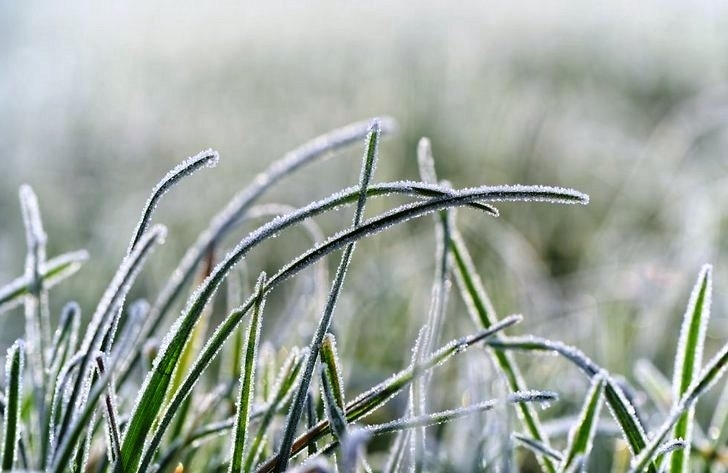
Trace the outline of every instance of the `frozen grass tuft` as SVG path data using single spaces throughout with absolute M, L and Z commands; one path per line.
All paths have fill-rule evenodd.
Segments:
M 175 471 L 281 472 L 286 471 L 434 471 L 533 466 L 531 455 L 544 472 L 603 471 L 601 465 L 619 465 L 623 454 L 634 471 L 689 471 L 698 464 L 707 470 L 723 467 L 728 411 L 728 388 L 724 391 L 706 434 L 696 425 L 694 406 L 722 377 L 728 363 L 728 344 L 704 365 L 712 289 L 712 268 L 705 265 L 690 297 L 680 333 L 671 380 L 646 359 L 635 364 L 639 390 L 572 345 L 529 333 L 528 314 L 499 317 L 457 222 L 456 208 L 484 225 L 498 225 L 497 202 L 588 204 L 589 196 L 574 189 L 539 185 L 485 185 L 460 189 L 438 178 L 430 141 L 422 138 L 416 152 L 421 181 L 373 181 L 381 140 L 397 127 L 390 118 L 361 121 L 321 136 L 282 157 L 236 194 L 190 247 L 158 292 L 128 304 L 127 297 L 153 251 L 167 236 L 164 226 L 151 224 L 154 210 L 168 190 L 199 169 L 218 165 L 219 155 L 208 149 L 186 160 L 163 177 L 152 191 L 116 272 L 87 321 L 79 305 L 68 301 L 56 320 L 49 311 L 48 297 L 59 282 L 76 274 L 88 256 L 83 250 L 46 258 L 46 240 L 37 197 L 29 186 L 21 187 L 20 199 L 27 240 L 26 268 L 21 276 L 0 288 L 0 313 L 9 318 L 22 303 L 26 321 L 25 336 L 8 350 L 0 407 L 3 420 L 1 469 L 7 470 L 122 472 Z M 386 241 L 390 229 L 427 215 L 433 216 L 434 244 L 425 313 L 416 320 L 417 340 L 396 340 L 382 339 L 367 348 L 373 356 L 397 351 L 410 362 L 372 383 L 352 357 L 352 324 L 382 323 L 380 318 L 358 322 L 339 301 L 357 286 L 346 281 L 382 263 L 375 252 L 354 252 L 361 240 L 378 234 Z M 358 184 L 299 207 L 256 201 L 303 166 L 360 141 L 365 143 Z M 588 382 L 578 415 L 558 402 L 558 393 L 539 389 L 526 380 L 552 359 L 514 357 L 513 352 L 558 354 L 584 374 Z M 312 246 L 266 275 L 248 257 L 253 250 L 294 228 L 304 228 Z M 315 267 L 310 288 L 296 292 L 291 315 L 263 328 L 264 301 L 281 297 L 281 283 Z M 316 221 L 317 216 L 349 214 L 350 224 L 327 237 Z M 271 219 L 244 235 L 228 250 L 223 244 L 232 231 L 263 217 Z M 388 200 L 395 195 L 397 204 L 378 214 L 366 215 L 368 199 Z M 322 262 L 336 253 L 340 259 L 330 282 Z M 568 425 L 558 433 L 546 429 L 544 420 Z M 385 332 L 413 320 L 390 320 Z M 464 304 L 463 314 L 454 309 L 456 295 Z M 252 288 L 246 274 L 262 274 Z M 612 455 L 604 460 L 604 445 L 614 445 Z M 489 387 L 466 383 L 480 376 Z M 507 269 L 489 268 L 489 280 Z M 494 431 L 509 440 L 492 443 Z M 520 336 L 507 335 L 521 321 Z M 403 288 L 393 288 L 406 298 L 415 298 Z M 561 375 L 572 378 L 568 363 Z M 613 420 L 601 412 L 606 403 Z

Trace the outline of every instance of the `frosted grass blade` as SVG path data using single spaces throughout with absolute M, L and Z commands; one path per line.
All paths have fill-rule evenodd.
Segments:
M 647 437 L 641 422 L 637 414 L 637 410 L 627 398 L 621 388 L 611 377 L 607 375 L 605 387 L 605 398 L 615 419 L 620 426 L 633 454 L 636 455 L 643 451 L 647 443 Z M 501 349 L 532 351 L 554 351 L 573 363 L 591 378 L 601 372 L 606 372 L 579 350 L 575 348 L 562 343 L 535 337 L 511 337 L 507 339 L 490 340 L 489 345 Z M 650 471 L 654 471 L 654 467 L 650 465 Z
M 139 444 L 149 431 L 152 421 L 139 407 L 156 410 L 161 404 L 161 397 L 168 386 L 169 378 L 184 343 L 197 318 L 225 276 L 253 245 L 275 234 L 281 226 L 311 210 L 308 209 L 296 215 L 283 217 L 255 231 L 238 244 L 215 269 L 203 285 L 197 290 L 188 303 L 188 307 L 173 326 L 160 350 L 155 368 L 146 379 L 141 391 L 122 445 L 122 459 L 125 468 L 136 468 L 140 453 L 133 446 Z M 463 191 L 449 191 L 448 195 L 398 207 L 357 227 L 344 231 L 295 259 L 271 278 L 266 285 L 266 293 L 285 280 L 332 252 L 358 239 L 381 232 L 396 224 L 450 207 L 492 199 L 498 200 L 509 199 L 518 200 L 529 199 L 553 202 L 586 203 L 589 197 L 579 192 L 569 189 L 536 186 L 530 187 L 487 186 Z M 166 427 L 176 407 L 187 395 L 202 372 L 216 355 L 223 343 L 252 306 L 250 298 L 239 310 L 232 313 L 219 325 L 203 349 L 185 381 L 166 408 L 159 425 L 162 430 Z M 153 441 L 149 444 L 155 449 L 159 441 Z M 318 202 L 312 207 L 321 207 Z M 123 468 L 117 461 L 117 468 Z
M 293 397 L 293 391 L 298 384 L 302 370 L 309 353 L 305 352 L 299 353 L 293 352 L 284 365 L 273 392 L 272 399 L 263 416 L 256 436 L 246 458 L 245 467 L 245 473 L 253 471 L 254 464 L 260 450 L 264 441 L 265 433 L 279 408 L 285 404 L 287 399 Z
M 168 172 L 166 176 L 155 186 L 143 209 L 141 217 L 134 232 L 127 251 L 128 257 L 139 242 L 142 236 L 148 229 L 151 221 L 152 215 L 162 197 L 183 178 L 192 174 L 198 170 L 205 167 L 210 168 L 215 167 L 219 161 L 219 152 L 209 149 L 189 158 L 184 161 Z
M 25 358 L 25 348 L 23 340 L 18 340 L 7 350 L 5 370 L 5 404 L 3 429 L 2 458 L 1 467 L 2 471 L 10 471 L 14 469 L 18 454 L 18 445 L 22 429 L 21 422 L 22 388 L 23 383 L 22 376 Z
M 340 426 L 339 430 L 335 431 L 336 435 L 342 435 L 346 430 L 347 425 L 345 417 L 345 411 L 346 407 L 343 384 L 343 378 L 341 368 L 341 364 L 336 347 L 336 341 L 333 334 L 327 333 L 324 337 L 321 347 L 322 377 L 322 386 L 324 389 L 324 394 L 325 408 L 329 415 L 329 420 L 336 418 Z
M 88 258 L 88 253 L 84 250 L 66 253 L 46 261 L 39 266 L 40 278 L 43 280 L 44 288 L 49 289 L 77 272 Z M 24 297 L 30 293 L 31 281 L 24 275 L 7 284 L 0 289 L 0 314 L 12 309 L 16 307 L 23 302 Z
M 692 408 L 699 398 L 706 392 L 724 375 L 728 365 L 728 344 L 725 344 L 722 348 L 707 364 L 685 392 L 666 420 L 651 438 L 649 443 L 632 462 L 632 471 L 641 472 L 647 464 L 655 459 L 663 441 L 686 411 Z
M 545 456 L 556 462 L 561 462 L 563 459 L 561 452 L 551 447 L 547 446 L 541 442 L 529 437 L 516 433 L 512 437 L 520 444 L 531 451 L 538 456 Z
M 155 246 L 163 241 L 166 234 L 166 228 L 160 225 L 155 225 L 142 238 L 140 242 L 131 254 L 125 258 L 105 292 L 87 328 L 81 347 L 82 357 L 78 368 L 79 372 L 69 398 L 68 405 L 72 407 L 65 412 L 59 431 L 59 443 L 68 431 L 75 411 L 81 407 L 77 405 L 78 400 L 83 398 L 82 391 L 88 387 L 84 388 L 84 384 L 87 380 L 92 359 L 100 347 L 103 340 L 103 335 L 108 329 L 117 311 L 121 306 L 136 277 L 147 258 Z
M 681 398 L 700 371 L 707 327 L 710 315 L 712 288 L 712 267 L 706 264 L 701 270 L 691 294 L 681 327 L 675 361 L 672 388 L 673 399 L 675 403 Z M 690 444 L 692 440 L 694 409 L 690 408 L 680 417 L 675 426 L 674 437 L 686 441 L 686 447 L 675 451 L 670 457 L 671 473 L 689 472 Z
M 354 422 L 370 414 L 390 400 L 404 389 L 415 379 L 433 368 L 442 364 L 454 355 L 462 353 L 468 348 L 521 321 L 522 317 L 516 315 L 505 318 L 490 328 L 469 336 L 454 340 L 444 346 L 428 357 L 423 364 L 410 366 L 361 394 L 347 404 L 346 417 L 349 422 Z M 324 420 L 295 440 L 292 449 L 292 456 L 304 449 L 309 442 L 314 441 L 331 430 L 327 420 Z M 259 473 L 273 470 L 277 461 L 277 455 L 268 460 L 255 471 Z M 531 391 L 532 398 L 537 397 L 543 400 L 548 400 L 550 393 L 536 392 Z
M 434 426 L 447 423 L 459 418 L 470 416 L 476 413 L 490 411 L 504 401 L 498 400 L 489 400 L 464 407 L 411 417 L 406 417 L 382 424 L 375 424 L 364 426 L 363 429 L 373 435 L 378 435 Z M 529 391 L 512 393 L 506 397 L 505 401 L 514 404 L 537 402 L 549 402 L 558 399 L 557 393 L 545 391 Z M 339 441 L 335 441 L 322 450 L 323 453 L 330 452 Z M 555 456 L 560 458 L 559 454 L 555 451 Z M 262 473 L 261 469 L 256 473 Z
M 603 401 L 606 376 L 604 373 L 599 373 L 592 378 L 592 385 L 588 393 L 580 415 L 569 435 L 569 441 L 561 463 L 559 467 L 559 472 L 566 472 L 577 466 L 577 459 L 584 464 L 590 453 Z
M 342 453 L 342 473 L 356 473 L 358 460 L 361 456 L 363 448 L 369 440 L 372 434 L 363 428 L 355 427 L 340 440 Z
M 335 393 L 334 382 L 334 375 L 332 375 L 328 365 L 321 364 L 321 380 L 326 416 L 332 428 L 332 432 L 337 440 L 341 441 L 346 437 L 348 430 L 348 425 L 344 411 L 340 405 Z
M 113 376 L 111 372 L 107 387 L 107 392 L 105 396 L 105 414 L 107 426 L 107 430 L 109 453 L 109 461 L 113 462 L 118 458 L 120 450 L 120 431 L 118 421 L 119 415 L 115 395 L 115 390 Z M 96 357 L 96 363 L 99 376 L 104 376 L 106 369 L 105 357 L 103 353 L 98 353 Z
M 461 295 L 476 326 L 484 328 L 490 327 L 498 321 L 495 310 L 482 282 L 463 239 L 455 227 L 451 229 L 450 250 L 453 255 L 456 279 Z M 511 391 L 519 391 L 527 389 L 526 383 L 510 353 L 494 350 L 491 355 L 503 374 Z M 530 404 L 518 404 L 517 409 L 519 418 L 526 431 L 534 440 L 543 444 L 546 449 L 550 449 L 548 438 L 539 419 L 537 411 Z M 540 455 L 537 458 L 543 469 L 550 473 L 555 473 L 556 467 L 550 456 Z
M 278 461 L 275 469 L 275 473 L 281 473 L 286 469 L 292 445 L 318 357 L 319 352 L 322 341 L 331 324 L 335 308 L 355 247 L 355 240 L 347 244 L 341 257 L 323 314 L 309 346 L 309 355 L 300 386 L 294 399 L 284 431 L 282 440 L 279 448 Z M 371 125 L 367 137 L 363 161 L 361 169 L 355 214 L 353 220 L 352 229 L 358 229 L 361 225 L 364 213 L 368 187 L 375 168 L 381 130 L 379 122 L 375 120 Z
M 235 427 L 233 433 L 233 447 L 228 472 L 233 473 L 239 473 L 243 472 L 245 448 L 248 442 L 248 427 L 250 423 L 250 415 L 253 398 L 253 392 L 255 384 L 255 363 L 257 358 L 260 334 L 262 323 L 262 312 L 264 304 L 263 289 L 265 282 L 266 276 L 263 272 L 257 281 L 255 293 L 256 301 L 249 327 L 245 350 L 244 369 L 241 373 L 240 388 L 237 404 Z

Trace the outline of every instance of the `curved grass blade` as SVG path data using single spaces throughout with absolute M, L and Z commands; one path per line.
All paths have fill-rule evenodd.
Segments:
M 250 322 L 246 344 L 244 366 L 244 371 L 241 371 L 240 389 L 238 397 L 235 427 L 233 434 L 233 447 L 229 469 L 229 473 L 242 473 L 244 464 L 244 455 L 248 438 L 248 431 L 255 379 L 255 362 L 257 357 L 260 334 L 262 323 L 262 312 L 264 304 L 263 289 L 265 282 L 266 276 L 263 272 L 257 281 L 255 293 L 256 299 L 252 318 Z
M 69 398 L 68 404 L 70 408 L 64 414 L 59 431 L 59 443 L 69 430 L 74 413 L 82 407 L 77 405 L 79 399 L 83 398 L 84 385 L 87 381 L 92 358 L 99 349 L 103 340 L 103 335 L 108 329 L 116 312 L 122 305 L 125 298 L 141 268 L 154 247 L 163 241 L 166 234 L 166 228 L 160 225 L 156 225 L 147 232 L 129 256 L 125 258 L 105 292 L 88 326 L 80 351 L 82 355 L 79 365 L 78 374 Z
M 705 265 L 701 270 L 691 294 L 681 327 L 676 356 L 672 387 L 673 398 L 675 403 L 681 398 L 700 371 L 705 340 L 710 313 L 712 286 L 712 269 L 710 265 Z M 671 473 L 689 472 L 690 444 L 692 440 L 694 409 L 690 408 L 682 415 L 675 425 L 674 438 L 683 440 L 686 444 L 685 448 L 678 449 L 671 456 Z
M 631 471 L 640 472 L 651 462 L 655 459 L 663 441 L 684 413 L 691 409 L 700 397 L 706 392 L 724 375 L 728 365 L 728 344 L 725 344 L 719 352 L 707 364 L 700 374 L 691 384 L 666 420 L 651 438 L 650 442 L 633 461 Z
M 583 466 L 589 455 L 591 450 L 600 412 L 603 402 L 606 374 L 598 373 L 592 380 L 592 385 L 586 397 L 586 400 L 578 419 L 569 435 L 569 439 L 566 451 L 562 462 L 559 467 L 559 472 L 565 472 L 569 471 L 577 466 L 577 459 Z
M 461 295 L 476 326 L 484 328 L 490 327 L 498 321 L 495 310 L 482 282 L 465 243 L 454 225 L 451 230 L 450 249 L 453 255 L 456 279 Z M 515 392 L 525 390 L 527 386 L 515 361 L 508 352 L 493 350 L 491 355 L 503 374 L 510 390 Z M 517 405 L 517 413 L 522 424 L 530 436 L 537 442 L 543 444 L 546 449 L 550 449 L 548 438 L 540 421 L 537 411 L 528 403 Z M 537 455 L 538 460 L 543 469 L 550 473 L 555 473 L 556 467 L 552 459 L 547 455 Z
M 18 452 L 18 445 L 22 428 L 21 421 L 22 387 L 23 383 L 22 376 L 25 358 L 25 348 L 23 340 L 18 340 L 7 351 L 5 370 L 5 399 L 6 405 L 4 415 L 3 444 L 1 467 L 2 471 L 10 471 L 14 468 Z
M 643 451 L 647 443 L 647 438 L 641 422 L 637 414 L 637 410 L 627 398 L 622 389 L 610 376 L 606 375 L 605 382 L 605 398 L 615 419 L 620 426 L 633 454 L 636 455 Z M 562 343 L 535 337 L 511 337 L 507 339 L 498 339 L 488 342 L 491 347 L 502 349 L 532 351 L 554 351 L 573 363 L 592 378 L 601 372 L 607 373 L 579 350 L 575 348 Z M 650 465 L 650 471 L 655 471 L 654 466 Z
M 354 422 L 370 414 L 390 400 L 404 389 L 415 379 L 435 367 L 440 365 L 453 356 L 463 352 L 468 348 L 521 321 L 523 317 L 516 315 L 505 318 L 491 328 L 463 338 L 451 341 L 427 358 L 423 364 L 417 365 L 411 365 L 363 393 L 347 404 L 346 412 L 347 421 Z M 294 441 L 291 456 L 295 455 L 302 450 L 311 442 L 330 432 L 330 426 L 327 420 L 322 420 L 314 428 L 310 429 Z M 256 469 L 257 473 L 272 471 L 277 463 L 277 456 L 274 456 Z M 545 393 L 539 392 L 531 392 L 536 397 Z
M 43 262 L 39 267 L 40 276 L 46 289 L 50 289 L 60 282 L 77 272 L 88 258 L 88 252 L 83 250 L 73 252 L 69 252 Z M 22 303 L 25 296 L 30 293 L 31 283 L 32 282 L 24 275 L 0 288 L 0 314 L 12 309 L 16 307 Z
M 210 168 L 215 167 L 219 161 L 219 156 L 218 152 L 210 149 L 188 158 L 167 173 L 158 183 L 154 188 L 142 211 L 142 216 L 134 232 L 126 255 L 130 255 L 133 250 L 140 241 L 143 234 L 148 230 L 152 215 L 162 197 L 183 178 L 192 174 L 198 170 L 205 167 Z
M 131 421 L 123 439 L 121 465 L 117 462 L 117 472 L 124 468 L 135 469 L 140 453 L 135 446 L 142 444 L 162 400 L 182 347 L 201 312 L 225 276 L 253 245 L 274 235 L 280 227 L 312 211 L 308 208 L 300 213 L 278 219 L 252 233 L 237 245 L 215 269 L 210 276 L 189 300 L 188 307 L 173 326 L 160 350 L 154 370 L 147 376 L 133 411 Z M 332 252 L 358 239 L 381 232 L 393 225 L 449 207 L 490 200 L 537 200 L 553 202 L 586 203 L 589 198 L 576 190 L 538 186 L 494 187 L 485 186 L 464 191 L 450 191 L 444 196 L 398 207 L 357 227 L 343 232 L 297 258 L 283 268 L 267 282 L 266 293 L 285 280 Z M 186 380 L 165 409 L 159 428 L 164 430 L 178 405 L 187 395 L 200 375 L 217 353 L 224 342 L 252 306 L 250 298 L 239 310 L 233 312 L 219 325 L 202 351 Z M 155 448 L 159 441 L 153 441 L 149 444 Z M 321 208 L 320 203 L 308 207 Z
M 326 305 L 309 347 L 309 357 L 307 361 L 301 383 L 296 394 L 283 435 L 279 450 L 278 461 L 275 471 L 281 473 L 286 469 L 289 455 L 311 381 L 322 341 L 331 324 L 333 314 L 355 247 L 355 240 L 346 245 L 335 275 Z M 380 125 L 378 121 L 373 121 L 369 130 L 360 176 L 356 208 L 351 229 L 356 229 L 360 227 L 363 220 L 368 187 L 375 168 L 380 134 Z

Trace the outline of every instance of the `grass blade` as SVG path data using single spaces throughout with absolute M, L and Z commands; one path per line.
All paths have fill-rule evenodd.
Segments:
M 248 428 L 250 421 L 250 416 L 255 378 L 255 362 L 257 358 L 260 334 L 262 323 L 262 312 L 264 304 L 263 289 L 265 282 L 266 276 L 263 272 L 256 283 L 256 300 L 246 342 L 244 368 L 241 372 L 240 388 L 237 405 L 236 420 L 232 443 L 233 447 L 229 469 L 229 473 L 239 473 L 243 472 L 245 450 L 248 439 Z
M 440 365 L 453 356 L 509 327 L 522 320 L 521 316 L 514 315 L 505 318 L 490 328 L 477 333 L 451 342 L 444 346 L 428 357 L 423 364 L 410 366 L 361 394 L 347 404 L 346 417 L 349 422 L 354 422 L 370 414 L 402 391 L 415 379 L 435 367 Z M 303 450 L 311 442 L 330 432 L 330 426 L 327 420 L 323 420 L 294 441 L 291 456 Z M 274 456 L 257 468 L 256 473 L 268 472 L 273 470 L 277 461 L 277 456 Z M 544 393 L 537 392 L 536 396 Z
M 563 459 L 561 452 L 551 447 L 547 446 L 544 443 L 529 437 L 516 433 L 513 436 L 514 440 L 533 452 L 537 456 L 545 456 L 556 462 L 561 462 Z
M 22 387 L 23 383 L 22 376 L 25 358 L 25 347 L 22 340 L 18 340 L 7 351 L 5 371 L 5 402 L 3 438 L 2 462 L 0 463 L 2 471 L 10 471 L 14 469 L 18 451 L 18 445 L 22 429 L 21 422 Z
M 700 374 L 688 388 L 666 420 L 652 437 L 650 442 L 642 452 L 632 462 L 632 471 L 639 472 L 643 470 L 647 464 L 655 459 L 663 441 L 685 412 L 692 408 L 699 398 L 706 392 L 724 375 L 728 365 L 728 344 L 725 344 L 722 348 L 707 364 Z
M 40 276 L 46 289 L 50 289 L 60 282 L 77 272 L 88 258 L 88 252 L 83 250 L 66 253 L 46 261 L 41 264 L 39 268 Z M 25 274 L 10 283 L 0 288 L 0 314 L 12 309 L 16 307 L 23 302 L 25 296 L 30 293 L 32 282 Z
M 579 417 L 572 430 L 569 435 L 569 440 L 564 458 L 559 467 L 559 472 L 565 472 L 575 467 L 578 459 L 585 463 L 590 453 L 603 401 L 606 375 L 599 373 L 592 380 L 592 384 Z
M 622 389 L 610 376 L 606 376 L 605 397 L 611 412 L 620 426 L 633 454 L 636 455 L 643 451 L 647 443 L 647 437 L 641 422 L 637 414 L 637 410 L 627 398 Z M 509 337 L 511 338 L 493 340 L 489 342 L 491 346 L 502 349 L 512 349 L 530 351 L 553 351 L 558 353 L 581 369 L 591 378 L 602 372 L 607 373 L 579 350 L 565 344 L 535 337 Z M 654 471 L 654 466 L 649 466 L 650 471 Z
M 112 462 L 118 458 L 120 450 L 120 431 L 118 421 L 119 416 L 117 407 L 113 377 L 113 373 L 109 373 L 109 381 L 107 387 L 107 393 L 105 396 L 105 413 L 107 425 L 109 452 L 109 460 Z M 96 358 L 96 362 L 99 376 L 103 376 L 106 372 L 105 359 L 104 353 L 99 353 Z
M 482 282 L 463 239 L 455 227 L 451 230 L 450 249 L 454 260 L 456 279 L 461 295 L 476 326 L 487 328 L 492 326 L 498 321 L 495 310 Z M 495 350 L 491 354 L 504 376 L 510 390 L 515 392 L 528 389 L 517 365 L 510 354 L 506 352 Z M 528 403 L 517 405 L 519 419 L 531 438 L 540 443 L 547 449 L 551 449 L 547 436 L 541 423 L 537 411 Z M 556 467 L 552 459 L 546 455 L 537 455 L 538 460 L 544 470 L 550 473 L 555 473 Z
M 336 348 L 336 342 L 333 334 L 327 333 L 324 337 L 321 347 L 321 377 L 323 392 L 324 405 L 330 422 L 334 427 L 334 433 L 340 441 L 346 433 L 347 425 L 345 414 L 346 406 L 343 385 L 343 379 L 341 370 L 341 366 Z
M 166 234 L 166 228 L 160 225 L 156 225 L 147 232 L 129 257 L 125 258 L 105 292 L 88 326 L 81 348 L 82 355 L 78 370 L 78 375 L 70 395 L 68 405 L 72 407 L 66 411 L 59 430 L 59 443 L 69 431 L 73 414 L 82 407 L 76 404 L 83 397 L 84 385 L 87 381 L 92 358 L 99 349 L 103 340 L 103 335 L 108 329 L 116 312 L 121 306 L 136 277 L 150 253 L 157 244 L 163 241 Z
M 183 178 L 192 174 L 198 170 L 205 167 L 210 168 L 215 167 L 219 161 L 219 152 L 208 149 L 188 158 L 184 161 L 168 172 L 166 176 L 162 178 L 154 188 L 142 211 L 142 215 L 133 234 L 132 238 L 127 251 L 128 257 L 139 242 L 142 236 L 148 229 L 151 221 L 152 215 L 162 197 Z
M 698 373 L 701 367 L 704 344 L 710 313 L 712 286 L 712 268 L 706 264 L 701 270 L 691 294 L 681 327 L 676 356 L 672 387 L 673 398 L 675 403 L 682 397 Z M 692 439 L 694 409 L 690 408 L 682 415 L 675 425 L 674 435 L 675 439 L 682 439 L 686 444 L 685 448 L 678 449 L 671 456 L 671 472 L 678 473 L 689 471 L 690 444 Z
M 322 341 L 330 326 L 334 311 L 355 247 L 355 242 L 353 241 L 347 244 L 337 269 L 323 314 L 309 346 L 309 355 L 300 386 L 294 400 L 284 432 L 279 450 L 278 461 L 275 469 L 276 473 L 281 473 L 286 469 L 292 445 L 308 391 Z M 361 170 L 355 215 L 353 219 L 352 228 L 356 229 L 361 226 L 367 197 L 367 189 L 375 168 L 379 140 L 381 131 L 379 122 L 374 120 L 370 127 Z

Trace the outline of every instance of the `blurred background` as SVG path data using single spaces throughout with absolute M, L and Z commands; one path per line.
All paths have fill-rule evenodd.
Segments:
M 703 1 L 585 2 L 556 1 L 395 3 L 375 0 L 366 2 L 214 2 L 202 6 L 177 2 L 126 2 L 122 4 L 19 2 L 0 2 L 0 223 L 0 284 L 11 281 L 23 272 L 25 243 L 16 191 L 21 183 L 31 184 L 38 195 L 49 240 L 49 256 L 84 247 L 92 257 L 79 274 L 51 292 L 55 315 L 64 301 L 77 298 L 88 315 L 122 257 L 141 209 L 155 183 L 175 164 L 209 146 L 221 152 L 220 165 L 190 178 L 164 200 L 155 219 L 169 226 L 170 235 L 141 277 L 134 296 L 152 298 L 187 247 L 217 211 L 256 174 L 287 151 L 324 131 L 371 116 L 389 115 L 399 120 L 399 131 L 383 143 L 376 180 L 416 179 L 415 145 L 421 136 L 430 136 L 440 176 L 460 187 L 484 184 L 546 184 L 574 187 L 591 195 L 589 207 L 505 204 L 497 221 L 463 209 L 459 222 L 500 315 L 523 312 L 527 320 L 519 330 L 575 343 L 610 370 L 631 376 L 635 358 L 648 357 L 670 375 L 679 322 L 701 264 L 715 264 L 716 287 L 709 353 L 727 338 L 728 250 L 728 3 Z M 356 257 L 336 321 L 354 360 L 384 335 L 397 342 L 395 353 L 368 354 L 373 379 L 409 356 L 396 337 L 411 341 L 425 317 L 434 264 L 432 219 L 423 219 L 367 241 Z M 264 201 L 300 206 L 356 182 L 363 145 L 305 169 L 268 194 Z M 250 270 L 274 269 L 311 243 L 296 232 L 251 257 Z M 2 315 L 2 338 L 12 340 L 21 330 L 22 310 Z M 472 330 L 462 305 L 453 301 L 453 314 L 464 322 L 447 326 L 453 336 Z M 349 223 L 349 211 L 319 221 L 329 235 Z M 369 216 L 388 207 L 385 201 L 369 206 Z M 538 386 L 558 383 L 544 373 Z

